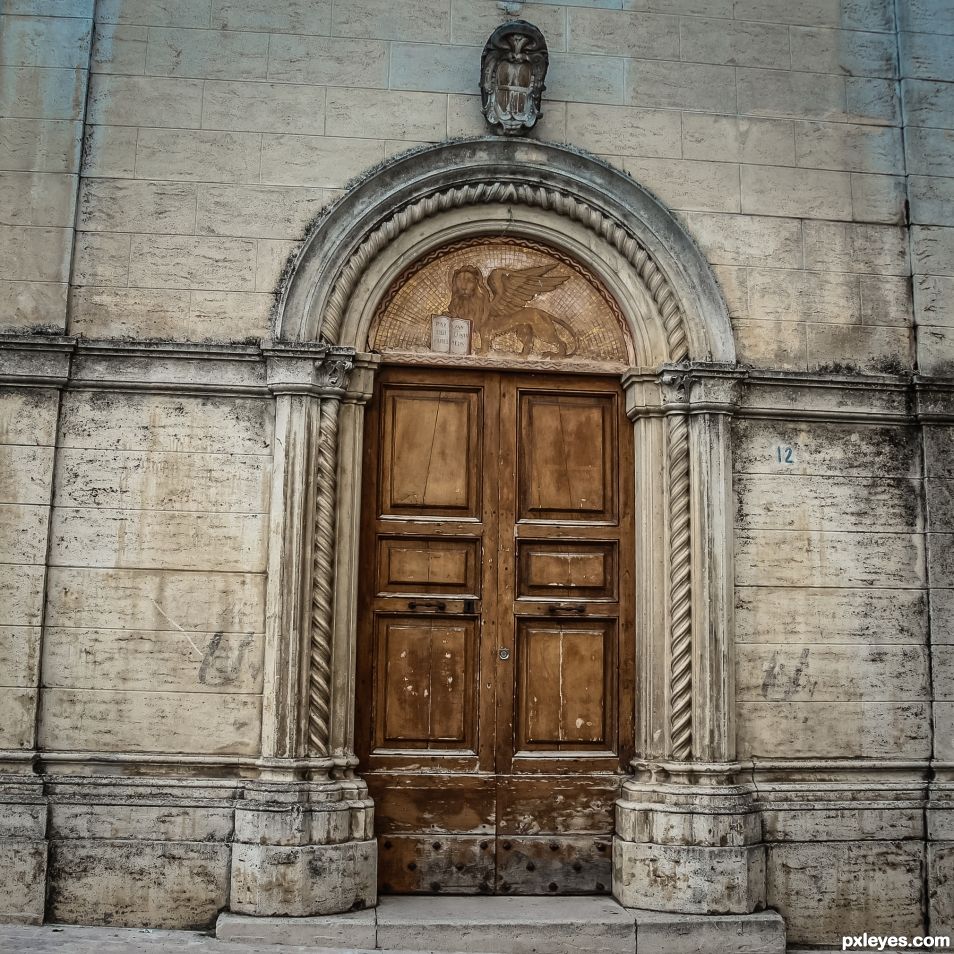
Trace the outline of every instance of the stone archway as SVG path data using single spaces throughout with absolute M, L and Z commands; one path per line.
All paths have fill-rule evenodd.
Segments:
M 276 339 L 267 347 L 269 387 L 276 396 L 276 452 L 270 536 L 266 663 L 271 692 L 265 702 L 262 782 L 250 787 L 248 805 L 238 808 L 232 878 L 232 910 L 261 914 L 326 914 L 375 903 L 372 804 L 353 768 L 356 570 L 363 412 L 380 358 L 365 351 L 371 321 L 382 297 L 406 264 L 453 240 L 497 234 L 544 242 L 577 260 L 605 283 L 627 320 L 636 361 L 622 376 L 635 437 L 638 487 L 636 566 L 637 643 L 636 775 L 620 799 L 614 852 L 614 893 L 626 903 L 677 911 L 751 911 L 764 899 L 764 861 L 747 794 L 737 783 L 733 758 L 731 474 L 728 425 L 738 381 L 730 323 L 714 279 L 702 255 L 668 210 L 630 178 L 577 151 L 520 140 L 480 140 L 431 147 L 393 161 L 361 180 L 318 224 L 291 265 L 277 315 Z M 686 864 L 717 871 L 704 898 L 689 883 Z

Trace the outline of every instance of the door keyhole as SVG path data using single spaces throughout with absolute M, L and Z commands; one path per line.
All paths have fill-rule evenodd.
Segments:
M 510 655 L 510 650 L 506 648 L 501 648 L 498 652 L 499 659 L 505 661 L 509 659 Z

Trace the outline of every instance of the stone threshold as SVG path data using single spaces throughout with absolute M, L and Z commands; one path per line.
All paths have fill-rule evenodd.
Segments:
M 786 954 L 785 922 L 776 911 L 744 915 L 683 915 L 624 908 L 611 897 L 384 897 L 377 908 L 346 914 L 308 918 L 248 916 L 228 913 L 220 915 L 215 930 L 219 940 L 249 944 L 362 949 L 371 951 L 462 952 L 469 954 L 709 954 Z

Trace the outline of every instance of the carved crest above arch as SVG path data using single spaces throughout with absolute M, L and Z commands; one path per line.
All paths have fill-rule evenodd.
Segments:
M 454 363 L 545 368 L 568 365 L 580 370 L 618 372 L 634 363 L 633 351 L 620 308 L 599 279 L 570 257 L 546 245 L 508 236 L 490 236 L 443 245 L 412 264 L 393 284 L 380 305 L 369 334 L 368 350 L 419 363 Z

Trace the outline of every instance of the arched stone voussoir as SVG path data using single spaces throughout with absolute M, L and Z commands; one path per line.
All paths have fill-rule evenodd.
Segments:
M 281 341 L 322 341 L 365 349 L 346 319 L 354 293 L 367 272 L 387 248 L 410 229 L 434 217 L 460 209 L 479 230 L 482 208 L 512 206 L 544 213 L 553 220 L 553 234 L 581 228 L 622 257 L 655 303 L 654 315 L 630 315 L 632 322 L 655 320 L 666 345 L 660 360 L 735 363 L 735 351 L 730 321 L 719 287 L 703 254 L 676 218 L 655 196 L 624 173 L 579 150 L 523 139 L 478 138 L 439 144 L 399 156 L 364 176 L 318 221 L 288 269 L 290 277 L 280 296 L 275 333 Z M 518 215 L 511 228 L 521 231 Z

